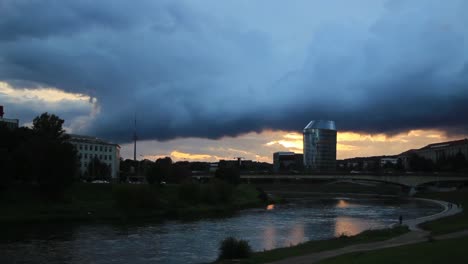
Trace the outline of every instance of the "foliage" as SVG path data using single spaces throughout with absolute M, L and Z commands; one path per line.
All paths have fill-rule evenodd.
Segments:
M 200 196 L 203 203 L 208 204 L 230 203 L 233 199 L 233 194 L 234 190 L 233 186 L 223 181 L 218 180 L 214 180 L 208 184 L 201 185 L 201 192 Z
M 171 178 L 172 172 L 172 161 L 170 157 L 167 157 L 163 158 L 157 159 L 155 163 L 151 165 L 150 166 L 146 173 L 146 179 L 149 184 L 158 184 Z
M 6 164 L 2 169 L 5 173 L 1 180 L 5 182 L 39 183 L 43 194 L 50 198 L 57 198 L 63 195 L 65 188 L 72 183 L 77 171 L 77 164 L 76 153 L 72 145 L 66 142 L 67 138 L 62 127 L 64 121 L 57 116 L 44 113 L 34 119 L 32 129 L 24 127 L 8 131 L 3 127 L 0 128 L 2 139 L 0 146 L 0 164 Z
M 65 133 L 65 130 L 62 128 L 64 120 L 53 114 L 49 114 L 46 112 L 33 119 L 33 132 L 43 138 L 48 139 L 52 141 L 57 141 L 61 142 L 65 141 L 68 137 Z
M 86 177 L 88 181 L 97 180 L 110 180 L 111 176 L 111 171 L 110 167 L 106 164 L 102 162 L 96 157 L 94 157 L 90 162 L 88 165 L 86 172 Z
M 250 246 L 246 240 L 238 240 L 232 237 L 228 237 L 222 241 L 219 250 L 220 252 L 219 259 L 234 259 L 247 258 L 252 254 L 252 250 Z
M 154 188 L 151 188 L 151 186 L 145 185 L 139 185 L 121 184 L 113 186 L 112 193 L 116 207 L 123 210 L 129 211 L 141 209 L 156 209 L 160 207 L 160 204 L 157 193 Z
M 200 199 L 200 194 L 201 190 L 199 185 L 197 184 L 193 184 L 189 183 L 191 184 L 181 184 L 179 187 L 179 193 L 178 195 L 180 200 L 190 204 L 195 204 L 199 203 Z
M 416 171 L 425 171 L 425 172 L 429 171 L 433 171 L 435 167 L 435 165 L 432 160 L 421 157 L 415 154 L 412 154 L 409 159 L 409 165 L 411 169 L 411 170 Z
M 227 182 L 231 184 L 235 184 L 235 185 L 240 183 L 240 173 L 239 168 L 235 167 L 221 167 L 217 169 L 215 176 L 217 178 Z

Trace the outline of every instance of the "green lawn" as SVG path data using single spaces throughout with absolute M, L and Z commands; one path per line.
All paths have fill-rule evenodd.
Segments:
M 346 237 L 346 236 L 328 240 L 316 241 L 310 241 L 291 247 L 274 249 L 269 251 L 254 253 L 252 257 L 244 261 L 243 263 L 264 263 L 282 259 L 290 257 L 303 255 L 312 253 L 322 251 L 340 248 L 350 245 L 360 243 L 365 243 L 375 241 L 382 241 L 402 234 L 408 232 L 407 227 L 397 227 L 392 229 L 374 230 L 365 231 L 355 236 Z
M 421 227 L 427 230 L 431 231 L 435 234 L 440 234 L 453 232 L 468 229 L 468 191 L 465 187 L 464 189 L 457 191 L 453 192 L 441 193 L 427 193 L 418 195 L 418 197 L 447 201 L 458 204 L 462 204 L 464 211 L 456 215 L 443 218 L 437 220 L 422 224 Z
M 367 264 L 386 264 L 401 264 L 406 263 L 410 264 L 443 263 L 468 263 L 468 255 L 466 251 L 468 243 L 468 236 L 456 239 L 442 240 L 431 242 L 425 242 L 412 245 L 377 250 L 366 252 L 361 252 L 348 254 L 325 260 L 319 263 L 328 264 L 339 264 L 343 263 L 350 264 L 354 263 Z

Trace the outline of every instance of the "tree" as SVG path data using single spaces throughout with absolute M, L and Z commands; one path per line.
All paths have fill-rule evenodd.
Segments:
M 57 141 L 61 142 L 65 141 L 68 137 L 65 133 L 65 131 L 62 127 L 64 122 L 64 120 L 53 114 L 49 114 L 46 112 L 33 119 L 33 132 L 40 136 L 53 141 Z
M 219 167 L 215 174 L 215 177 L 232 184 L 239 184 L 240 182 L 240 172 L 238 168 L 234 167 Z
M 171 178 L 172 174 L 172 161 L 170 157 L 167 157 L 163 158 L 157 159 L 155 163 L 151 165 L 149 169 L 147 170 L 146 177 L 147 182 L 151 184 L 159 183 L 166 180 Z
M 66 141 L 68 137 L 62 127 L 64 120 L 53 114 L 44 113 L 33 120 L 32 137 L 30 147 L 34 156 L 33 165 L 34 170 L 37 176 L 37 180 L 43 193 L 51 197 L 59 197 L 69 185 L 73 182 L 77 169 L 77 161 L 76 152 L 73 146 Z
M 102 162 L 96 157 L 94 157 L 90 162 L 88 165 L 86 173 L 88 178 L 88 181 L 97 180 L 110 180 L 111 175 L 111 171 L 108 165 Z

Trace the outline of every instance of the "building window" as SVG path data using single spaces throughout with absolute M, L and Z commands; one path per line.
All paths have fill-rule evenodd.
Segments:
M 88 156 L 85 152 L 84 157 L 86 160 L 88 157 Z
M 82 149 L 82 145 L 80 143 L 79 148 L 81 151 Z
M 88 150 L 88 146 L 86 145 L 84 145 L 84 149 L 87 150 Z
M 95 146 L 94 150 L 97 151 L 98 151 L 98 146 Z
M 103 147 L 101 145 L 100 147 L 100 151 L 102 152 L 103 151 Z
M 99 155 L 99 159 L 102 160 L 102 155 Z

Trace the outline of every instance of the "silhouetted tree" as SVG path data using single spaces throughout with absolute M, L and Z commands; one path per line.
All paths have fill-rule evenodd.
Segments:
M 423 172 L 433 171 L 435 167 L 435 165 L 433 161 L 432 160 L 421 157 L 416 154 L 412 154 L 409 158 L 409 164 L 411 169 L 417 171 L 425 171 Z
M 32 141 L 30 146 L 34 154 L 33 167 L 37 176 L 37 180 L 43 192 L 49 196 L 56 197 L 63 193 L 64 189 L 72 183 L 77 170 L 77 165 L 76 152 L 74 148 L 70 143 L 66 142 L 67 137 L 62 127 L 64 120 L 53 114 L 44 113 L 37 117 L 33 121 L 33 134 Z
M 111 175 L 111 171 L 108 165 L 102 162 L 96 157 L 94 157 L 90 162 L 88 165 L 86 172 L 87 179 L 88 181 L 97 180 L 110 180 Z
M 173 164 L 172 169 L 172 176 L 169 181 L 175 183 L 190 182 L 192 174 L 190 168 L 190 163 L 186 161 L 182 162 L 177 162 Z
M 161 158 L 156 160 L 156 162 L 149 167 L 145 176 L 148 183 L 153 184 L 160 183 L 167 180 L 171 178 L 172 174 L 172 161 L 170 157 L 164 157 L 166 158 Z
M 234 184 L 239 184 L 240 182 L 240 172 L 238 168 L 236 167 L 221 167 L 216 171 L 215 176 L 218 178 L 229 183 Z
M 62 128 L 64 120 L 53 114 L 49 114 L 46 112 L 33 119 L 33 132 L 37 135 L 44 139 L 50 140 L 56 142 L 64 142 L 69 136 L 65 134 L 65 130 Z

